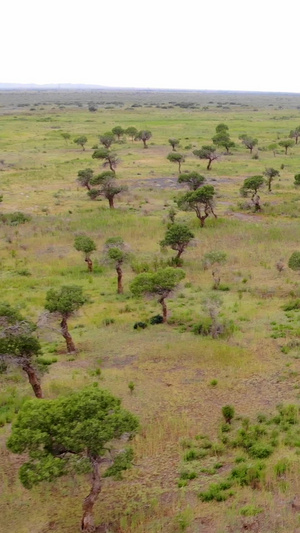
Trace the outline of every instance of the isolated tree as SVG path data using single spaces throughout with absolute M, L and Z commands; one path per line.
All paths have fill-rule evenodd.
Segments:
M 271 186 L 272 188 L 272 183 L 274 179 L 274 178 L 280 175 L 279 171 L 271 167 L 270 168 L 266 168 L 263 174 L 266 178 L 267 183 L 269 192 L 271 192 L 272 191 Z
M 175 138 L 170 138 L 168 141 L 169 143 L 172 147 L 173 151 L 176 151 L 176 146 L 180 145 L 179 144 L 179 140 Z
M 76 311 L 86 303 L 87 299 L 83 294 L 81 286 L 71 285 L 69 286 L 63 286 L 59 289 L 51 289 L 47 292 L 45 308 L 51 313 L 56 313 L 60 316 L 60 320 L 61 333 L 66 342 L 68 353 L 75 353 L 76 351 L 75 345 L 68 328 L 68 320 L 74 313 Z
M 125 250 L 124 240 L 120 237 L 114 237 L 107 240 L 105 244 L 105 252 L 109 260 L 110 260 L 115 264 L 115 268 L 117 273 L 117 294 L 123 294 L 123 271 L 122 269 L 124 261 L 127 259 L 128 255 Z
M 97 111 L 97 107 L 95 105 L 91 104 L 88 106 L 88 110 L 91 112 L 95 112 Z
M 114 207 L 114 202 L 115 196 L 127 190 L 127 186 L 119 185 L 114 173 L 115 172 L 110 171 L 106 171 L 94 177 L 91 182 L 91 185 L 100 187 L 96 189 L 92 188 L 88 193 L 91 199 L 95 199 L 99 196 L 103 196 L 109 201 L 109 206 L 112 210 Z
M 190 191 L 179 197 L 176 201 L 179 208 L 185 211 L 195 211 L 197 217 L 200 221 L 201 227 L 204 227 L 206 218 L 211 214 L 216 218 L 218 217 L 214 212 L 214 200 L 215 190 L 213 186 L 209 185 L 205 185 L 195 191 Z
M 218 289 L 220 284 L 221 279 L 220 270 L 220 266 L 226 263 L 227 256 L 225 252 L 220 251 L 216 250 L 216 251 L 207 252 L 204 256 L 202 260 L 202 264 L 204 269 L 212 268 L 212 274 L 214 282 L 213 289 Z
M 69 139 L 70 141 L 71 135 L 69 133 L 65 132 L 61 132 L 61 135 L 66 142 L 67 145 L 68 143 Z
M 181 165 L 184 161 L 185 163 L 185 157 L 184 155 L 177 152 L 172 152 L 168 154 L 167 158 L 170 162 L 179 164 L 178 165 L 178 169 L 180 175 L 181 173 Z
M 86 169 L 85 169 L 78 171 L 78 176 L 77 180 L 80 184 L 81 186 L 85 187 L 89 190 L 91 190 L 90 182 L 93 177 L 94 173 L 94 172 L 92 169 L 88 168 Z
M 95 242 L 91 238 L 86 235 L 79 235 L 75 237 L 74 246 L 77 251 L 80 251 L 84 253 L 85 257 L 85 262 L 87 263 L 88 269 L 91 273 L 93 270 L 93 263 L 90 256 L 91 256 L 92 252 L 96 250 L 96 246 Z
M 295 139 L 295 143 L 298 144 L 298 140 L 300 136 L 300 126 L 296 127 L 293 131 L 292 129 L 289 135 L 289 136 L 291 139 Z
M 81 146 L 83 151 L 85 150 L 85 145 L 87 142 L 87 137 L 85 136 L 78 136 L 80 137 L 76 137 L 73 142 L 80 146 Z
M 10 364 L 14 364 L 20 367 L 26 374 L 34 393 L 37 398 L 43 397 L 40 381 L 36 367 L 36 358 L 41 352 L 41 347 L 38 339 L 33 335 L 36 328 L 32 322 L 26 319 L 20 314 L 18 310 L 3 302 L 0 306 L 0 362 L 5 365 Z
M 211 329 L 211 334 L 213 338 L 217 338 L 224 332 L 224 328 L 222 324 L 218 319 L 219 314 L 223 303 L 222 299 L 219 295 L 215 293 L 211 293 L 204 297 L 202 303 L 202 307 L 204 311 L 208 314 L 212 322 Z
M 99 139 L 102 145 L 108 150 L 111 146 L 115 139 L 113 132 L 107 132 L 102 135 L 99 136 Z
M 263 177 L 264 176 L 256 175 L 258 176 L 253 176 L 245 179 L 244 182 L 243 186 L 241 187 L 240 192 L 242 196 L 247 197 L 249 192 L 251 195 L 251 200 L 253 204 L 256 211 L 261 210 L 260 202 L 260 198 L 258 194 L 258 190 L 264 185 L 265 181 Z
M 145 149 L 148 148 L 147 142 L 152 136 L 152 135 L 151 131 L 147 130 L 142 130 L 138 132 L 135 138 L 135 140 L 141 140 L 143 143 Z
M 117 136 L 117 139 L 120 140 L 120 138 L 124 135 L 125 131 L 121 126 L 115 126 L 112 130 L 113 135 Z
M 278 144 L 276 143 L 271 143 L 268 147 L 268 149 L 272 151 L 273 152 L 273 156 L 276 157 L 277 150 L 278 148 Z
M 205 159 L 208 160 L 207 170 L 210 170 L 212 162 L 218 158 L 218 154 L 216 152 L 216 148 L 213 146 L 208 145 L 204 145 L 201 149 L 193 151 L 193 154 L 201 159 Z
M 167 313 L 168 315 L 167 306 L 165 300 L 185 276 L 184 270 L 179 269 L 175 269 L 171 267 L 158 270 L 154 273 L 145 272 L 140 274 L 131 282 L 130 289 L 135 296 L 139 296 L 143 294 L 155 295 L 159 297 L 158 300 L 162 307 L 163 317 L 163 323 L 167 323 Z
M 253 149 L 258 143 L 258 141 L 257 139 L 247 135 L 248 134 L 243 134 L 238 137 L 250 152 L 251 155 L 253 151 Z
M 170 246 L 172 250 L 177 251 L 177 255 L 173 259 L 174 264 L 178 266 L 180 265 L 180 259 L 182 254 L 185 250 L 194 236 L 191 230 L 186 225 L 173 223 L 167 230 L 164 239 L 160 242 L 160 246 L 164 248 L 165 247 Z
M 95 387 L 90 387 L 64 397 L 50 400 L 30 400 L 23 405 L 13 426 L 12 433 L 7 443 L 8 448 L 14 453 L 23 454 L 23 463 L 19 472 L 20 479 L 25 488 L 30 489 L 42 482 L 53 482 L 56 478 L 77 473 L 91 473 L 91 489 L 83 503 L 83 514 L 81 524 L 81 531 L 87 533 L 96 531 L 93 514 L 93 509 L 102 489 L 103 477 L 115 476 L 130 467 L 133 458 L 133 454 L 130 448 L 118 452 L 116 448 L 117 440 L 124 436 L 127 440 L 136 433 L 138 426 L 138 420 L 134 415 L 121 407 L 121 400 L 113 396 L 107 391 L 101 390 Z M 101 477 L 100 468 L 102 464 L 107 464 L 108 468 Z
M 137 136 L 138 132 L 138 131 L 135 127 L 131 126 L 125 130 L 125 134 L 131 138 L 132 142 L 134 141 Z
M 234 147 L 235 143 L 231 140 L 229 135 L 226 130 L 223 130 L 219 132 L 212 138 L 214 144 L 217 146 L 225 148 L 227 153 L 229 153 L 229 149 Z
M 118 161 L 116 154 L 112 152 L 105 148 L 99 148 L 101 149 L 97 149 L 92 155 L 92 158 L 97 159 L 103 160 L 103 166 L 104 168 L 109 167 L 112 172 L 115 173 L 115 168 L 117 167 Z
M 194 190 L 194 191 L 201 187 L 205 181 L 205 177 L 201 175 L 195 171 L 191 171 L 193 172 L 185 173 L 181 174 L 178 179 L 178 183 L 182 183 L 187 184 L 190 190 Z
M 291 148 L 295 144 L 293 140 L 289 139 L 287 139 L 285 140 L 279 141 L 278 145 L 282 147 L 286 150 L 285 151 L 286 156 L 288 152 L 288 148 Z
M 300 271 L 300 252 L 296 252 L 298 251 L 294 252 L 293 253 L 290 257 L 288 263 L 288 267 L 294 271 Z

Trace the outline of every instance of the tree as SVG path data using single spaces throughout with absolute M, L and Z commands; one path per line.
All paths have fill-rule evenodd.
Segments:
M 216 133 L 218 134 L 224 132 L 228 132 L 229 128 L 225 123 L 219 123 L 216 127 Z
M 261 209 L 260 202 L 260 198 L 258 195 L 258 190 L 264 185 L 265 181 L 263 177 L 263 176 L 258 175 L 256 176 L 250 177 L 245 179 L 242 187 L 240 190 L 242 196 L 247 197 L 248 193 L 252 193 L 251 200 L 252 202 L 256 211 L 262 210 Z
M 201 159 L 205 159 L 208 160 L 207 170 L 210 170 L 212 162 L 218 158 L 218 154 L 216 152 L 216 148 L 213 146 L 208 145 L 204 145 L 201 149 L 193 151 L 193 154 Z
M 41 352 L 41 347 L 39 341 L 33 334 L 36 328 L 34 324 L 22 316 L 18 310 L 3 302 L 0 306 L 0 362 L 5 365 L 10 362 L 17 365 L 26 373 L 30 384 L 36 397 L 41 399 L 43 396 L 40 381 L 36 367 L 36 358 Z
M 294 176 L 294 184 L 295 186 L 299 186 L 300 184 L 300 175 L 299 173 L 295 175 Z
M 155 295 L 159 296 L 158 301 L 162 306 L 163 318 L 163 323 L 167 323 L 167 307 L 165 300 L 178 284 L 185 276 L 184 270 L 179 269 L 175 269 L 171 267 L 157 270 L 155 273 L 142 273 L 136 276 L 136 278 L 131 282 L 130 289 L 135 296 L 139 296 L 143 294 Z
M 68 353 L 75 353 L 76 351 L 75 345 L 68 328 L 68 319 L 82 306 L 86 303 L 87 299 L 83 294 L 81 286 L 71 285 L 69 286 L 62 286 L 59 290 L 51 289 L 47 292 L 45 308 L 51 313 L 57 313 L 61 319 L 60 325 L 61 329 L 61 333 L 66 342 Z
M 94 523 L 93 509 L 101 491 L 103 483 L 100 472 L 100 466 L 106 463 L 108 467 L 102 477 L 116 476 L 131 466 L 133 455 L 131 448 L 118 452 L 115 447 L 117 440 L 124 436 L 128 439 L 134 435 L 138 428 L 138 419 L 128 411 L 121 407 L 121 400 L 113 396 L 107 391 L 94 387 L 90 387 L 64 397 L 51 400 L 32 400 L 27 402 L 22 406 L 7 443 L 8 448 L 15 454 L 26 454 L 27 459 L 23 456 L 23 463 L 19 472 L 20 479 L 25 488 L 30 489 L 43 481 L 52 482 L 59 477 L 76 473 L 91 473 L 91 489 L 83 504 L 83 514 L 81 524 L 81 532 L 91 533 L 96 530 Z
M 102 135 L 99 136 L 99 139 L 102 145 L 103 145 L 108 151 L 115 139 L 113 132 L 107 132 Z
M 273 152 L 273 156 L 276 157 L 276 156 L 278 145 L 277 143 L 271 143 L 268 147 L 268 149 L 272 151 Z
M 94 177 L 91 181 L 92 186 L 97 185 L 101 188 L 95 189 L 91 189 L 88 193 L 91 199 L 95 199 L 99 196 L 103 196 L 109 201 L 109 206 L 112 210 L 114 207 L 114 200 L 115 196 L 127 190 L 127 186 L 118 185 L 114 172 L 110 171 L 106 171 Z
M 295 144 L 293 140 L 289 139 L 287 139 L 285 140 L 279 141 L 279 146 L 281 146 L 285 148 L 285 154 L 286 156 L 288 152 L 288 148 L 291 148 Z
M 124 135 L 125 131 L 121 126 L 117 126 L 113 128 L 112 127 L 112 132 L 116 137 L 117 135 L 117 139 L 120 140 L 120 138 Z
M 132 127 L 128 127 L 125 131 L 125 134 L 129 136 L 131 138 L 132 142 L 136 139 L 138 132 L 138 131 L 135 127 L 131 126 Z
M 212 267 L 212 274 L 214 281 L 213 289 L 218 289 L 221 281 L 220 272 L 219 267 L 226 263 L 227 256 L 225 252 L 220 251 L 216 250 L 216 251 L 207 252 L 202 259 L 202 263 L 204 270 L 209 269 L 207 268 Z
M 68 143 L 69 139 L 70 141 L 71 135 L 69 133 L 65 132 L 61 132 L 61 135 L 66 142 L 67 145 Z
M 123 275 L 122 266 L 128 255 L 125 251 L 124 246 L 124 240 L 120 237 L 114 237 L 107 240 L 105 244 L 105 249 L 108 259 L 115 263 L 115 267 L 117 274 L 117 294 L 123 294 L 123 282 L 122 284 Z
M 109 167 L 112 172 L 115 173 L 115 168 L 117 167 L 118 161 L 116 154 L 112 152 L 109 152 L 109 150 L 105 148 L 101 148 L 97 150 L 92 154 L 92 158 L 97 159 L 103 160 L 104 161 L 103 165 L 104 169 L 105 167 Z
M 176 152 L 172 152 L 168 154 L 167 158 L 170 162 L 174 163 L 178 163 L 179 170 L 179 174 L 181 174 L 181 164 L 186 161 L 184 155 L 181 154 Z
M 179 266 L 181 256 L 191 241 L 194 237 L 194 235 L 190 229 L 186 225 L 173 223 L 167 230 L 164 239 L 160 242 L 160 246 L 165 247 L 170 245 L 171 249 L 177 251 L 177 255 L 172 259 L 175 265 Z
M 187 184 L 190 190 L 194 190 L 194 191 L 201 187 L 205 181 L 205 177 L 194 171 L 190 172 L 181 174 L 178 179 L 178 183 L 183 183 Z
M 250 152 L 250 154 L 252 154 L 253 148 L 258 144 L 258 140 L 255 138 L 251 137 L 246 134 L 243 134 L 238 137 Z
M 176 151 L 176 146 L 180 145 L 179 144 L 179 140 L 175 138 L 170 138 L 168 141 L 169 143 L 172 147 L 173 151 Z
M 77 251 L 82 251 L 85 255 L 85 262 L 87 263 L 88 269 L 91 273 L 93 270 L 93 263 L 90 257 L 91 253 L 96 250 L 96 245 L 94 241 L 89 237 L 85 235 L 79 235 L 75 237 L 74 246 Z
M 293 253 L 290 257 L 288 263 L 288 267 L 294 271 L 300 271 L 300 252 L 296 252 L 298 251 L 294 252 Z
M 214 199 L 215 191 L 213 186 L 209 185 L 205 185 L 195 191 L 190 191 L 179 197 L 176 201 L 179 208 L 185 211 L 195 211 L 197 217 L 200 221 L 201 227 L 204 227 L 206 218 L 211 214 L 216 218 L 218 217 L 214 212 Z
M 231 140 L 229 134 L 225 131 L 227 130 L 223 130 L 218 133 L 212 138 L 213 142 L 216 146 L 224 147 L 225 148 L 227 153 L 229 153 L 229 149 L 234 147 L 235 143 Z
M 142 140 L 145 149 L 148 148 L 147 142 L 152 136 L 152 135 L 151 131 L 147 130 L 142 130 L 138 132 L 135 138 L 135 140 Z
M 82 150 L 85 151 L 85 145 L 87 142 L 87 137 L 85 136 L 78 136 L 80 137 L 76 137 L 73 142 L 77 144 L 78 145 L 82 146 Z
M 269 167 L 271 168 L 266 168 L 263 174 L 266 178 L 267 183 L 269 192 L 271 192 L 272 180 L 273 182 L 274 177 L 276 177 L 280 175 L 279 171 L 275 170 L 276 169 Z
M 85 169 L 78 171 L 78 176 L 77 180 L 80 184 L 81 186 L 85 187 L 89 190 L 91 190 L 91 188 L 90 184 L 92 177 L 93 179 L 94 172 L 92 169 L 88 168 L 86 169 Z
M 88 106 L 88 110 L 91 112 L 95 112 L 97 111 L 97 107 L 95 105 L 91 104 Z
M 300 126 L 296 127 L 293 131 L 292 129 L 289 136 L 291 139 L 295 139 L 295 143 L 298 144 L 298 140 L 300 136 Z

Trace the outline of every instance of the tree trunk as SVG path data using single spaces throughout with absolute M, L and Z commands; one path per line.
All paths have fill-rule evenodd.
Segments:
M 88 257 L 85 258 L 85 262 L 86 262 L 88 267 L 88 271 L 91 272 L 93 271 L 93 264 L 92 260 Z
M 179 166 L 179 174 L 181 174 L 181 162 L 180 161 L 178 162 Z
M 167 307 L 165 301 L 165 297 L 161 297 L 158 301 L 162 306 L 163 316 L 163 323 L 166 323 L 167 321 Z
M 35 395 L 38 399 L 43 398 L 42 389 L 40 383 L 40 381 L 35 370 L 28 361 L 22 365 L 22 368 L 26 374 L 27 374 L 30 385 L 31 385 Z
M 109 159 L 108 161 L 110 170 L 115 174 L 115 169 L 113 167 L 111 160 Z
M 91 190 L 90 184 L 88 183 L 87 182 L 86 186 L 89 191 Z
M 272 180 L 270 178 L 268 181 L 268 191 L 271 192 L 271 184 Z
M 295 139 L 295 143 L 298 144 L 298 136 L 296 136 Z
M 207 170 L 211 170 L 210 169 L 212 161 L 210 158 L 207 166 Z
M 205 215 L 204 216 L 200 216 L 199 218 L 201 227 L 204 227 L 205 223 L 205 219 L 208 217 Z
M 249 147 L 250 153 L 251 154 L 252 154 L 253 148 L 254 147 Z
M 81 523 L 81 531 L 87 533 L 91 533 L 95 531 L 94 518 L 93 513 L 93 509 L 94 505 L 98 498 L 101 491 L 101 481 L 99 471 L 99 464 L 96 459 L 92 459 L 92 482 L 91 491 L 85 499 L 83 505 L 83 515 Z
M 288 147 L 286 145 L 285 150 L 285 155 L 287 155 L 287 153 Z
M 145 150 L 147 147 L 148 149 L 147 143 L 146 145 L 146 140 L 143 140 Z
M 109 204 L 110 209 L 114 209 L 114 197 L 110 197 L 108 198 Z
M 123 290 L 122 277 L 123 276 L 122 269 L 120 264 L 117 264 L 116 268 L 117 274 L 117 282 L 118 286 L 117 291 L 118 294 L 123 294 Z
M 67 319 L 65 316 L 62 318 L 61 325 L 61 331 L 63 336 L 66 341 L 67 349 L 68 353 L 75 353 L 76 351 L 75 345 L 71 336 L 68 329 Z
M 175 256 L 175 260 L 179 260 L 184 250 L 184 248 L 180 248 L 177 253 L 176 258 Z
M 85 151 L 85 148 L 83 144 L 82 146 L 82 150 Z

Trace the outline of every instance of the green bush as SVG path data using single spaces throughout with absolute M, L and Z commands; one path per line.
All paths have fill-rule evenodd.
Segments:
M 162 315 L 155 315 L 151 317 L 149 321 L 151 325 L 155 325 L 163 323 L 163 319 Z
M 240 514 L 243 516 L 255 516 L 263 511 L 263 509 L 256 507 L 253 505 L 246 505 L 240 509 Z
M 199 322 L 198 322 L 192 326 L 192 332 L 196 335 L 198 335 L 207 336 L 211 334 L 212 322 L 211 318 L 207 317 L 203 317 L 205 318 L 201 318 Z
M 225 405 L 222 409 L 222 413 L 226 423 L 230 424 L 232 420 L 234 417 L 235 411 L 233 406 L 229 405 Z
M 31 216 L 21 212 L 14 212 L 12 213 L 4 214 L 0 214 L 0 221 L 4 224 L 6 224 L 12 226 L 16 226 L 31 221 Z
M 295 186 L 299 186 L 300 184 L 300 174 L 296 174 L 294 177 L 294 184 Z
M 288 263 L 288 267 L 293 270 L 295 271 L 299 271 L 300 269 L 300 252 L 296 251 L 290 256 Z
M 248 450 L 249 455 L 254 458 L 262 459 L 268 457 L 273 453 L 274 449 L 273 447 L 267 444 L 260 443 L 258 442 L 250 447 Z
M 136 322 L 133 327 L 135 330 L 144 329 L 147 327 L 147 323 L 143 322 Z

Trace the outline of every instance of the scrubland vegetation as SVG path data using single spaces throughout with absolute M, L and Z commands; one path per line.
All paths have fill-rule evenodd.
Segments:
M 1 128 L 0 193 L 1 250 L 0 361 L 0 493 L 1 527 L 5 532 L 34 533 L 85 531 L 117 533 L 217 533 L 250 531 L 267 533 L 300 532 L 299 474 L 300 420 L 299 414 L 300 332 L 300 143 L 300 96 L 226 93 L 132 92 L 109 92 L 7 92 L 0 95 Z

